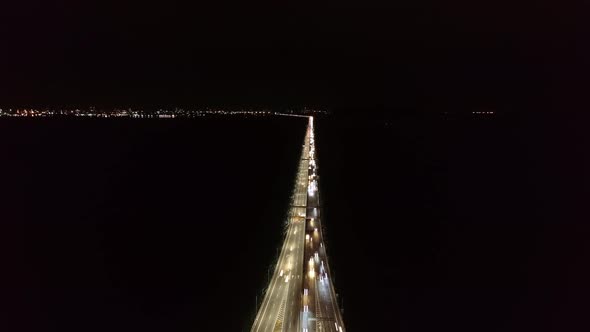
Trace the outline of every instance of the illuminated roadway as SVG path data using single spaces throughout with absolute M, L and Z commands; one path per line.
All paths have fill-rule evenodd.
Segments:
M 271 278 L 261 305 L 258 310 L 251 332 L 310 332 L 314 331 L 339 332 L 345 331 L 336 296 L 330 277 L 331 275 L 322 234 L 319 193 L 314 135 L 313 118 L 310 116 L 304 143 L 302 155 L 300 160 L 288 218 L 285 229 L 285 238 Z

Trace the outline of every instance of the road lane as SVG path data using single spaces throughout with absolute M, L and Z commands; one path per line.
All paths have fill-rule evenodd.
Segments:
M 300 303 L 300 292 L 301 268 L 302 246 L 305 229 L 304 216 L 305 208 L 292 207 L 289 212 L 288 223 L 284 242 L 268 288 L 265 293 L 263 301 L 251 330 L 253 332 L 290 331 L 295 331 L 298 327 L 298 314 Z M 306 199 L 308 161 L 305 157 L 309 148 L 307 142 L 303 149 L 292 199 L 292 206 L 306 206 Z M 306 135 L 306 143 L 308 140 L 308 135 Z
M 345 331 L 331 277 L 322 230 L 321 206 L 319 188 L 319 182 L 317 156 L 315 149 L 315 139 L 313 135 L 313 120 L 310 119 L 309 127 L 311 127 L 310 144 L 310 150 L 308 155 L 309 163 L 308 207 L 313 207 L 310 210 L 311 214 L 307 231 L 310 237 L 309 245 L 306 252 L 305 257 L 312 260 L 307 268 L 309 281 L 307 283 L 309 293 L 308 297 L 308 301 L 313 309 L 309 315 L 308 328 L 308 332 L 327 331 L 343 332 Z
M 316 157 L 313 118 L 310 118 L 292 196 L 285 238 L 274 272 L 251 331 L 256 332 L 313 332 L 317 331 L 328 332 L 345 332 L 343 323 L 332 281 L 322 233 L 318 167 Z

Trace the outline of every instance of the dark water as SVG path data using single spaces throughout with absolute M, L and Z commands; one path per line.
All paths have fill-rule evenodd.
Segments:
M 588 286 L 590 249 L 587 204 L 589 189 L 587 135 L 583 123 L 555 118 L 504 116 L 493 120 L 405 118 L 392 120 L 387 129 L 352 121 L 331 126 L 319 126 L 318 140 L 327 227 L 338 289 L 344 301 L 344 315 L 349 331 L 529 331 L 585 331 L 589 326 L 584 313 L 588 308 Z
M 283 118 L 270 120 L 128 121 L 87 121 L 69 120 L 7 121 L 2 123 L 1 137 L 3 155 L 2 220 L 9 230 L 1 233 L 11 262 L 6 286 L 16 293 L 8 311 L 14 319 L 7 331 L 241 331 L 254 309 L 256 295 L 265 284 L 267 267 L 274 257 L 281 239 L 282 219 L 288 208 L 290 192 L 305 131 L 305 120 Z
M 266 282 L 268 265 L 276 255 L 306 123 L 299 119 L 281 119 L 166 121 L 3 120 L 0 124 L 2 229 L 3 266 L 2 331 L 245 331 L 254 311 L 255 299 Z M 322 197 L 332 269 L 349 331 L 524 331 L 587 331 L 589 232 L 583 208 L 588 192 L 586 140 L 576 128 L 508 116 L 490 121 L 399 118 L 384 126 L 382 121 L 367 122 L 321 119 L 317 123 Z

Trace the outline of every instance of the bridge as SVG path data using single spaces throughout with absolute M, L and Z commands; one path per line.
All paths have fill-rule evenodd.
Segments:
M 306 135 L 300 160 L 288 219 L 287 231 L 277 263 L 250 332 L 344 332 L 345 330 L 330 272 L 322 231 L 318 168 L 315 149 L 313 117 L 309 117 Z

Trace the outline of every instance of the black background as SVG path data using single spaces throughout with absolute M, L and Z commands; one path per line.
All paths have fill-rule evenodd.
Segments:
M 4 119 L 1 123 L 3 161 L 2 211 L 3 277 L 3 329 L 13 331 L 236 331 L 247 330 L 266 282 L 269 264 L 276 258 L 305 127 L 305 119 L 285 118 L 264 119 L 132 120 L 35 119 Z M 318 151 L 328 252 L 347 327 L 351 331 L 377 330 L 428 331 L 435 329 L 462 331 L 565 331 L 587 331 L 588 287 L 588 226 L 585 200 L 588 196 L 588 152 L 584 124 L 505 116 L 487 119 L 401 117 L 387 125 L 382 121 L 368 122 L 340 116 L 317 120 Z
M 282 231 L 305 128 L 305 120 L 285 118 L 271 121 L 200 120 L 196 121 L 80 121 L 72 120 L 2 121 L 2 147 L 6 160 L 1 169 L 5 179 L 2 191 L 4 256 L 8 259 L 3 290 L 14 296 L 4 297 L 3 329 L 13 331 L 88 331 L 161 330 L 238 331 L 247 326 L 255 308 L 255 299 L 267 282 L 267 271 L 282 240 Z
M 320 106 L 334 108 L 374 107 L 401 110 L 436 112 L 442 109 L 465 110 L 488 108 L 514 112 L 579 108 L 588 85 L 588 49 L 584 37 L 588 31 L 584 15 L 589 9 L 582 3 L 570 2 L 557 5 L 548 1 L 447 1 L 443 3 L 423 1 L 381 2 L 250 2 L 232 5 L 214 2 L 136 1 L 116 1 L 85 2 L 63 0 L 59 1 L 22 1 L 4 4 L 0 16 L 2 74 L 0 98 L 4 107 L 89 107 L 144 107 L 221 105 Z
M 587 165 L 589 158 L 583 147 L 589 139 L 580 125 L 554 118 L 520 118 L 515 116 L 483 120 L 432 119 L 411 117 L 394 121 L 384 130 L 376 126 L 347 121 L 331 126 L 320 122 L 318 129 L 319 152 L 328 236 L 338 291 L 343 295 L 347 327 L 352 330 L 430 331 L 434 329 L 462 331 L 517 331 L 528 330 L 551 331 L 583 331 L 589 327 L 582 317 L 588 305 L 586 279 L 589 271 L 585 262 L 589 248 L 584 235 L 588 234 L 587 213 L 583 201 L 588 195 Z

